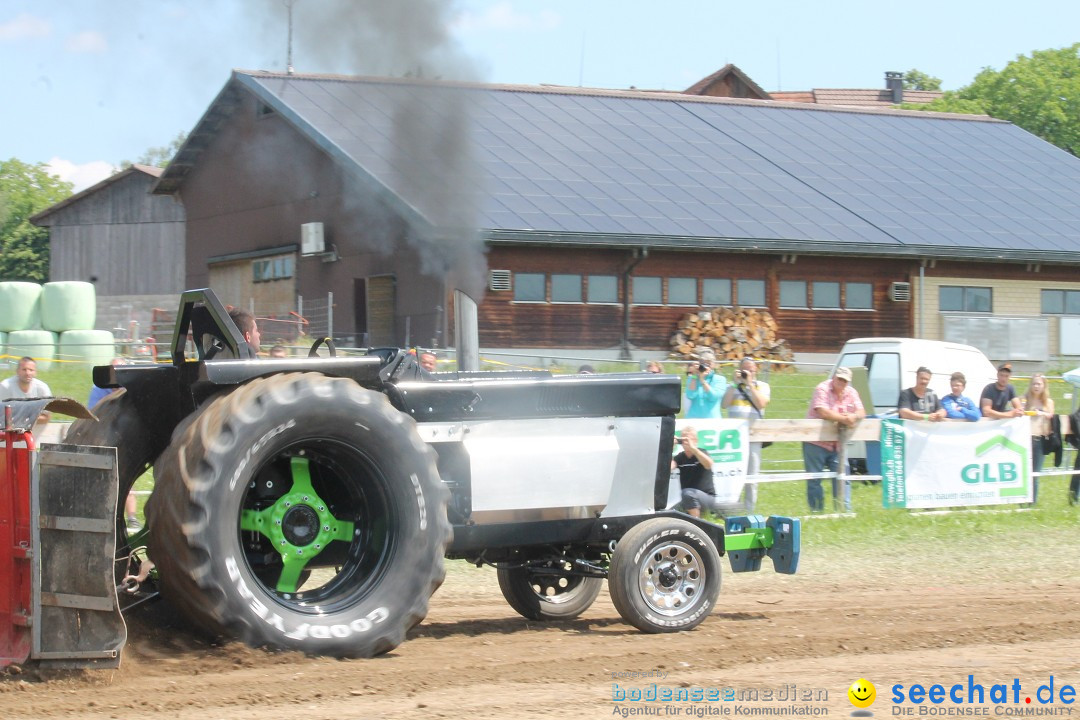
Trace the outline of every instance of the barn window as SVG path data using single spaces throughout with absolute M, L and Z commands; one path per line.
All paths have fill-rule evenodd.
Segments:
M 1080 290 L 1041 290 L 1041 313 L 1046 314 L 1057 314 L 1080 315 Z
M 766 306 L 765 284 L 765 280 L 747 279 L 739 279 L 736 284 L 737 294 L 736 300 L 739 305 L 744 306 L 751 306 L 762 307 Z
M 589 275 L 587 281 L 588 285 L 587 294 L 587 301 L 590 303 L 618 303 L 618 277 L 611 275 Z
M 658 277 L 641 276 L 632 278 L 632 299 L 634 304 L 641 305 L 658 305 L 662 304 L 662 279 Z
M 939 290 L 939 311 L 979 312 L 986 313 L 992 312 L 992 289 L 988 287 L 941 286 Z
M 804 308 L 808 307 L 807 300 L 807 281 L 781 280 L 779 290 L 779 301 L 780 307 L 791 308 Z
M 668 305 L 698 306 L 697 289 L 697 278 L 668 278 Z
M 850 310 L 855 309 L 873 309 L 873 285 L 870 283 L 845 283 L 845 308 Z
M 722 279 L 712 278 L 703 279 L 703 303 L 707 306 L 727 306 L 732 304 L 731 292 L 732 288 L 731 280 L 726 278 Z
M 811 306 L 816 309 L 838 309 L 841 307 L 840 302 L 840 284 L 837 282 L 820 282 L 816 281 L 812 283 L 812 302 Z
M 546 299 L 545 288 L 545 275 L 541 273 L 514 273 L 514 300 L 520 302 L 544 302 Z
M 582 303 L 582 279 L 581 275 L 573 274 L 552 274 L 551 279 L 551 301 L 555 302 L 578 303 Z
M 275 258 L 254 260 L 252 264 L 252 272 L 253 282 L 257 283 L 294 277 L 294 258 L 290 256 L 280 256 Z

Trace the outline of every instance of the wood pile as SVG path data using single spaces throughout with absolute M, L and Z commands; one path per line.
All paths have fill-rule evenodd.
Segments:
M 789 363 L 793 361 L 793 352 L 784 339 L 777 339 L 777 323 L 767 310 L 736 307 L 718 307 L 711 310 L 688 314 L 682 317 L 670 341 L 672 357 L 689 360 L 695 359 L 706 349 L 712 350 L 718 361 L 739 360 L 745 356 L 750 356 L 758 360 L 770 360 L 774 362 Z

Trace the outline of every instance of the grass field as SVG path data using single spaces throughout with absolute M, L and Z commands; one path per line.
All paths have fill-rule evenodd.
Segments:
M 852 489 L 854 516 L 810 520 L 804 531 L 804 542 L 813 546 L 844 546 L 857 538 L 860 545 L 886 551 L 899 551 L 916 543 L 955 541 L 983 537 L 989 534 L 1015 536 L 1018 542 L 1030 543 L 1042 533 L 1064 530 L 1074 533 L 1080 510 L 1067 503 L 1067 475 L 1041 479 L 1038 504 L 1030 510 L 1003 509 L 945 514 L 882 509 L 880 486 L 857 482 Z M 767 411 L 770 418 L 803 418 L 814 387 L 826 377 L 825 373 L 784 372 L 771 374 L 772 401 Z M 761 483 L 757 511 L 762 514 L 801 516 L 806 512 L 805 481 Z M 91 386 L 90 367 L 73 363 L 54 363 L 52 367 L 38 373 L 56 394 L 85 402 Z M 776 443 L 763 452 L 763 470 L 767 472 L 798 471 L 802 469 L 800 443 Z M 1071 387 L 1059 380 L 1051 380 L 1051 388 L 1058 412 L 1069 413 L 1072 407 Z M 1015 384 L 1020 394 L 1027 388 L 1027 378 L 1017 378 Z M 139 482 L 139 488 L 147 490 L 151 480 L 147 478 Z M 1065 465 L 1071 467 L 1072 449 L 1066 454 Z M 3 377 L 15 372 L 12 366 Z M 825 481 L 827 497 L 830 483 Z

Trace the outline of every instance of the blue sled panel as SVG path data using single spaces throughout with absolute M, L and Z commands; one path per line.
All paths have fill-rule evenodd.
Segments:
M 775 572 L 793 575 L 797 572 L 801 547 L 801 528 L 800 519 L 773 516 L 768 518 L 766 525 L 773 530 L 773 546 L 767 550 L 768 556 L 772 559 Z

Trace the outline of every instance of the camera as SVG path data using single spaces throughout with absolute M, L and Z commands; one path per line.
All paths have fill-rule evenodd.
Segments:
M 704 372 L 708 370 L 708 366 L 703 363 L 699 363 L 698 366 L 698 370 L 702 372 Z
M 746 371 L 739 369 L 736 374 L 739 379 L 747 379 L 748 375 Z

